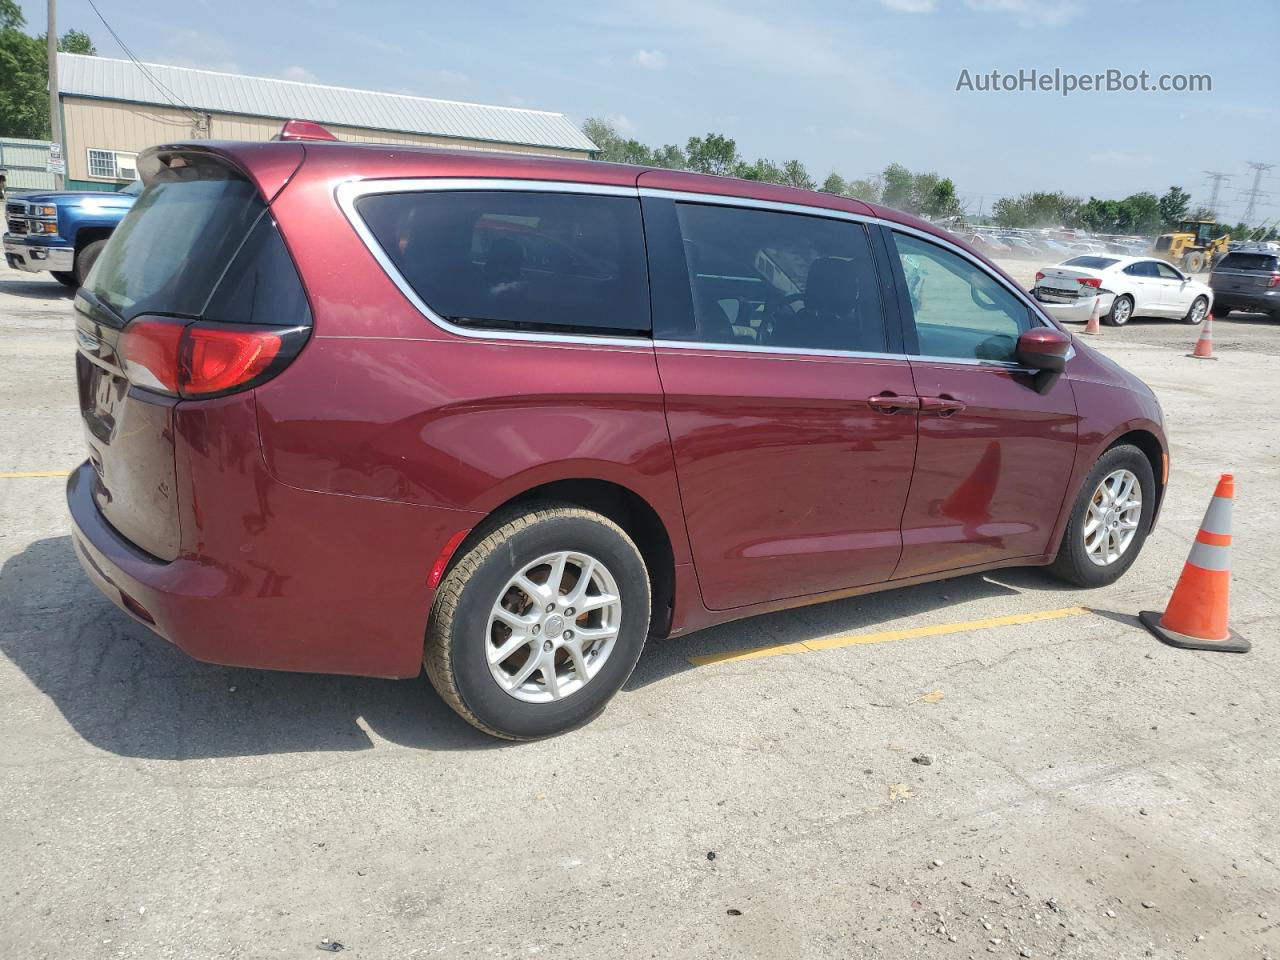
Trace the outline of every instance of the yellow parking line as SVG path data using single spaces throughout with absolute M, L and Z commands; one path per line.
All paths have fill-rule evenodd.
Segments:
M 0 472 L 0 479 L 40 478 L 59 477 L 64 477 L 68 476 L 70 471 L 64 470 L 58 471 L 37 471 L 15 472 Z
M 882 643 L 898 640 L 974 631 L 1079 616 L 1090 612 L 1088 608 L 1078 606 L 1037 612 L 872 633 L 839 635 L 812 640 L 687 658 L 692 665 L 699 666 L 826 650 L 856 645 Z

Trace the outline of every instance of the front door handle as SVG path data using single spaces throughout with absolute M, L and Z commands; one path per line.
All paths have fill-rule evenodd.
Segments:
M 901 396 L 886 392 L 875 396 L 869 397 L 867 403 L 874 410 L 890 414 L 917 411 L 921 406 L 920 398 L 912 396 Z
M 920 409 L 923 413 L 932 414 L 944 418 L 952 416 L 966 408 L 966 403 L 947 396 L 920 398 Z

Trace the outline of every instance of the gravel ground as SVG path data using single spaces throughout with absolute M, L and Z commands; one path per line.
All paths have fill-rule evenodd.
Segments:
M 1173 444 L 1173 481 L 1160 525 L 1131 573 L 1110 589 L 1070 591 L 1032 570 L 968 577 L 734 623 L 650 648 L 629 685 L 599 721 L 569 737 L 504 747 L 468 728 L 439 702 L 423 679 L 397 682 L 232 670 L 195 663 L 115 610 L 81 576 L 68 543 L 60 478 L 0 479 L 0 852 L 0 945 L 6 956 L 34 958 L 307 958 L 342 943 L 346 957 L 883 957 L 1264 958 L 1280 951 L 1280 829 L 1274 812 L 1280 757 L 1276 488 L 1280 485 L 1280 427 L 1268 389 L 1280 328 L 1236 315 L 1216 327 L 1218 363 L 1185 359 L 1196 333 L 1180 323 L 1138 321 L 1091 341 L 1146 378 L 1162 396 Z M 61 287 L 0 269 L 0 472 L 69 469 L 83 456 L 73 384 L 70 309 Z M 1220 471 L 1237 473 L 1234 626 L 1256 643 L 1248 656 L 1182 652 L 1160 645 L 1136 624 L 1135 613 L 1165 603 Z M 1048 610 L 1082 604 L 1094 612 L 1067 619 L 697 668 L 686 657 L 753 646 Z

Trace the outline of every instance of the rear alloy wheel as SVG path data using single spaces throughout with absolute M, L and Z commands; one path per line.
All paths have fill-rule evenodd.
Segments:
M 1203 322 L 1208 312 L 1208 303 L 1207 298 L 1200 296 L 1195 299 L 1184 319 L 1192 325 L 1198 325 Z
M 1151 466 L 1142 450 L 1128 444 L 1110 448 L 1099 460 L 1084 483 L 1073 507 L 1052 572 L 1061 578 L 1083 587 L 1104 586 L 1117 580 L 1136 560 L 1149 531 L 1154 510 L 1156 488 Z
M 441 584 L 429 624 L 424 661 L 430 679 L 442 698 L 466 720 L 490 735 L 517 740 L 537 739 L 569 730 L 594 718 L 629 677 L 646 640 L 650 610 L 649 579 L 641 554 L 627 534 L 609 518 L 576 506 L 546 503 L 494 518 L 485 537 L 468 549 Z
M 1133 315 L 1134 303 L 1133 298 L 1126 294 L 1116 297 L 1110 311 L 1102 320 L 1107 324 L 1113 326 L 1124 326 Z

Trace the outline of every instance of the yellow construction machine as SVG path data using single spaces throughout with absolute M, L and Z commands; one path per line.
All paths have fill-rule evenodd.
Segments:
M 1160 235 L 1156 240 L 1150 252 L 1151 256 L 1166 260 L 1182 267 L 1186 272 L 1193 273 L 1212 267 L 1213 263 L 1228 252 L 1231 237 L 1226 234 L 1220 234 L 1218 224 L 1213 220 L 1185 220 L 1180 223 L 1177 231 Z

